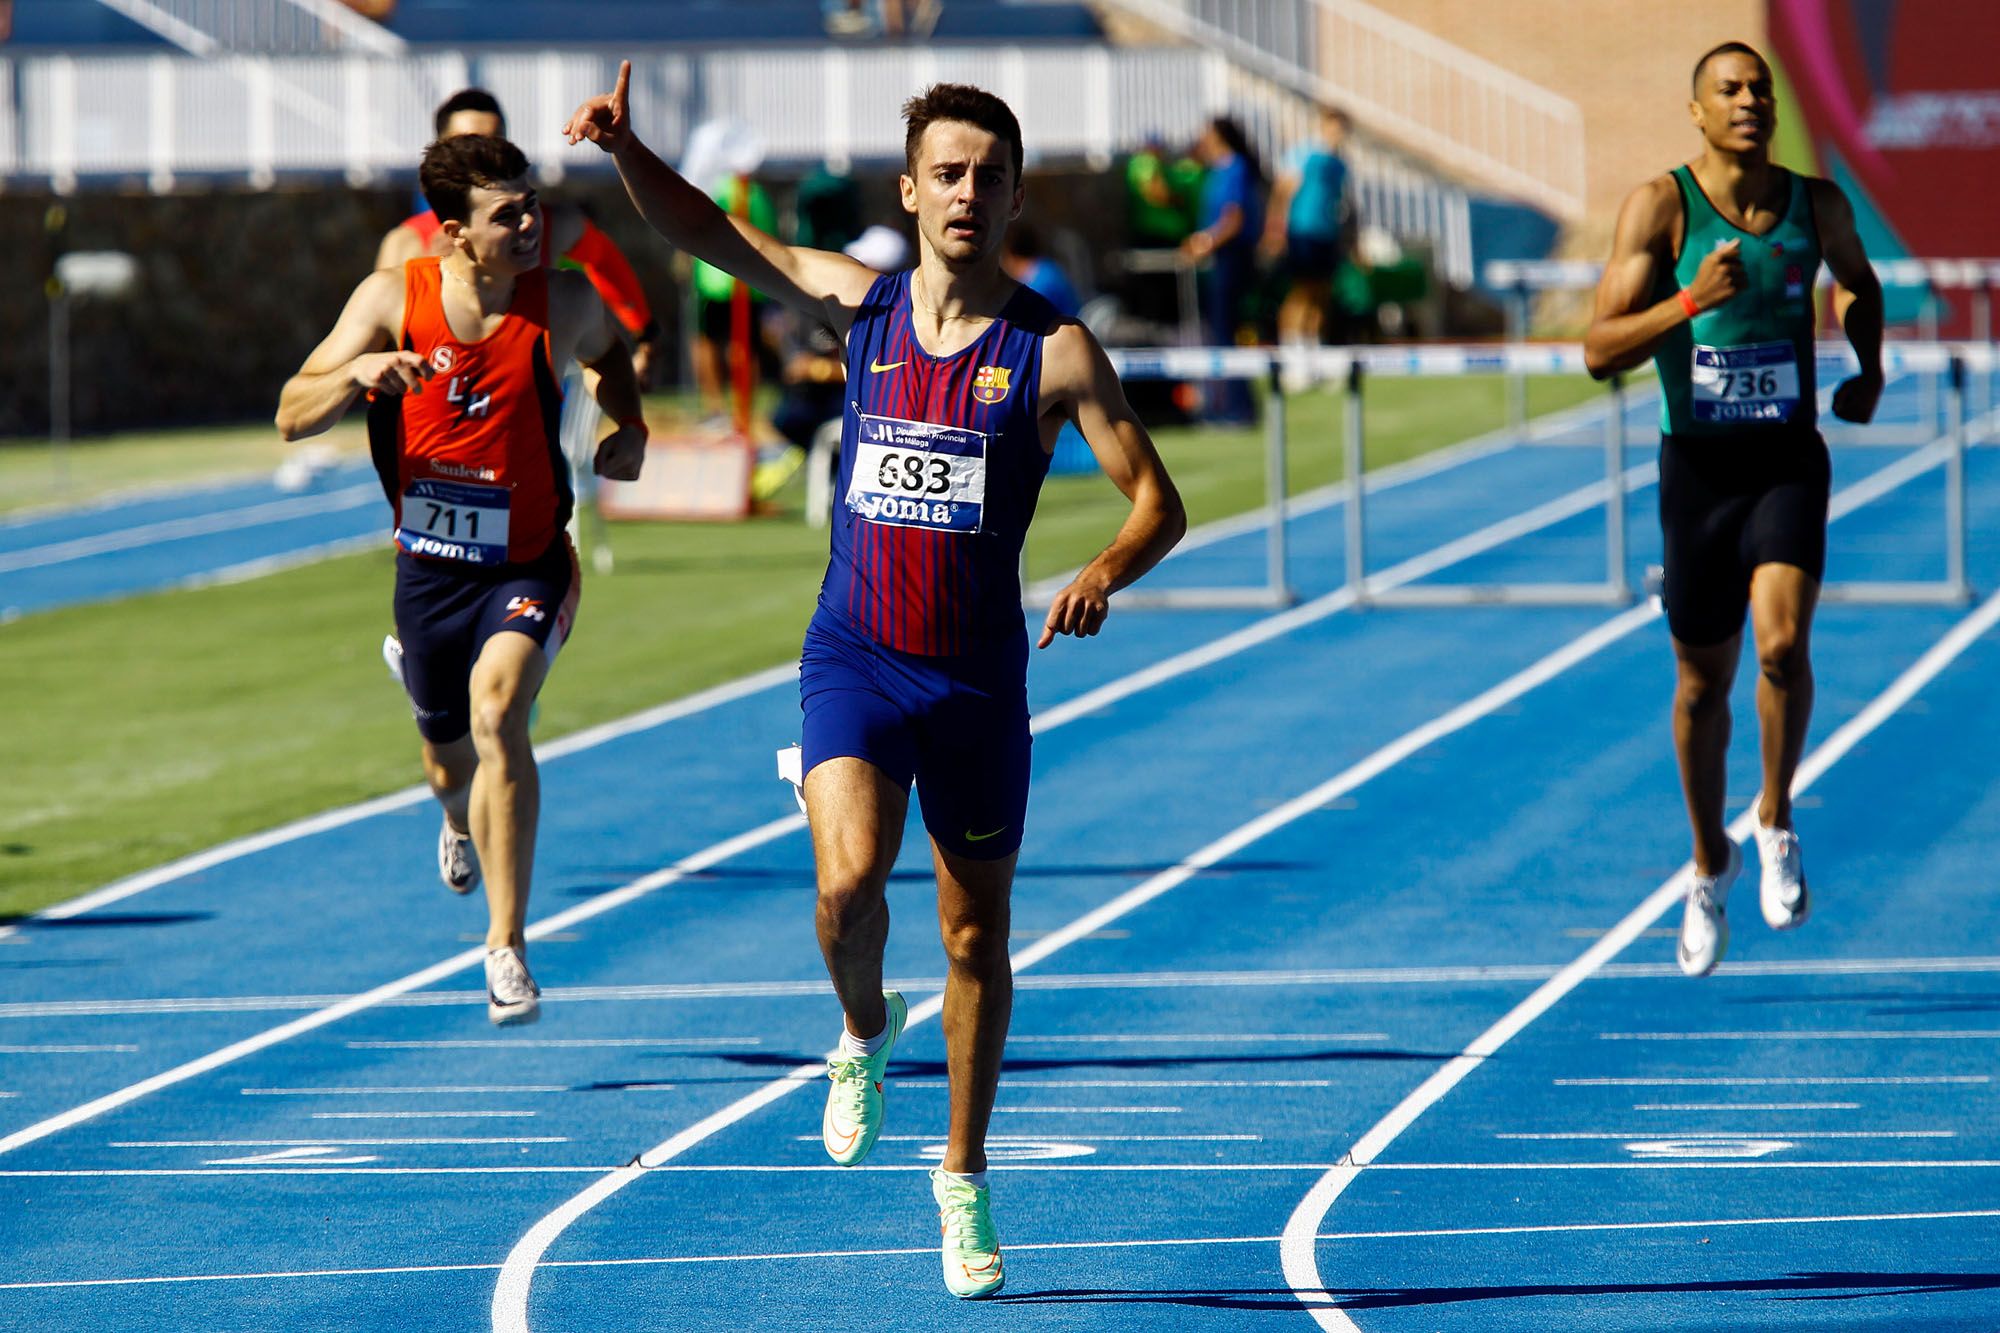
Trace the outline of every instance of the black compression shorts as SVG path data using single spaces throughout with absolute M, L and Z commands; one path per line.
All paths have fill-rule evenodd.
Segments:
M 1698 647 L 1722 642 L 1742 631 L 1752 573 L 1759 564 L 1780 563 L 1797 567 L 1818 580 L 1824 573 L 1831 464 L 1825 443 L 1815 430 L 1781 432 L 1747 432 L 1717 437 L 1665 436 L 1660 463 L 1660 508 L 1665 550 L 1664 604 L 1671 633 L 1680 642 Z

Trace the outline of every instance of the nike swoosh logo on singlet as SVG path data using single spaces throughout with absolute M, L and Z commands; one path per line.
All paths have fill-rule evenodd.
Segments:
M 882 373 L 894 370 L 908 364 L 907 359 L 884 365 L 877 360 L 871 361 L 870 369 L 871 373 Z

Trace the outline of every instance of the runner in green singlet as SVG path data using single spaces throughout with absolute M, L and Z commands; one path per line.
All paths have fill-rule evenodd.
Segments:
M 1748 609 L 1760 672 L 1757 693 L 1763 777 L 1756 832 L 1762 867 L 1759 902 L 1768 925 L 1784 930 L 1804 921 L 1809 902 L 1789 793 L 1803 747 L 1814 691 L 1807 643 L 1823 570 L 1830 473 L 1826 448 L 1816 429 L 1814 279 L 1823 260 L 1838 284 L 1833 305 L 1862 367 L 1831 396 L 1836 417 L 1869 421 L 1881 391 L 1882 293 L 1857 236 L 1850 204 L 1837 185 L 1787 170 L 1769 160 L 1776 113 L 1771 73 L 1761 54 L 1738 42 L 1706 52 L 1695 68 L 1690 114 L 1705 143 L 1700 157 L 1636 189 L 1622 209 L 1586 343 L 1586 360 L 1599 378 L 1655 360 L 1663 394 L 1660 500 L 1665 546 L 1664 601 L 1678 666 L 1672 730 L 1694 842 L 1694 864 L 1677 953 L 1683 971 L 1696 977 L 1712 971 L 1727 947 L 1726 896 L 1743 863 L 1725 825 L 1725 763 L 1731 723 L 1728 701 Z

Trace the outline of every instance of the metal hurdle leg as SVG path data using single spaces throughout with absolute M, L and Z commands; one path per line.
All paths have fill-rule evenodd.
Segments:
M 1923 456 L 1941 450 L 1945 484 L 1945 577 L 1934 581 L 1857 581 L 1824 584 L 1820 592 L 1821 603 L 1884 605 L 1964 605 L 1974 598 L 1966 566 L 1967 499 L 1965 475 L 1965 455 L 1967 442 L 1965 357 L 1955 351 L 1946 362 L 1945 427 L 1942 436 L 1921 448 L 1912 457 L 1883 470 L 1884 475 L 1903 467 L 1925 472 L 1935 461 L 1925 463 Z

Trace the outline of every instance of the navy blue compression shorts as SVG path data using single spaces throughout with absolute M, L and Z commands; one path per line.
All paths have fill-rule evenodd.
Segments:
M 821 608 L 809 624 L 801 655 L 804 772 L 831 758 L 854 757 L 870 763 L 906 790 L 914 779 L 926 830 L 942 849 L 968 860 L 998 860 L 1017 851 L 1022 842 L 1029 783 L 1031 743 L 1026 692 L 1026 638 L 988 654 L 936 657 L 906 653 L 878 644 L 838 614 Z
M 487 641 L 499 632 L 521 632 L 537 642 L 551 664 L 571 629 L 580 593 L 580 574 L 572 546 L 565 535 L 536 561 L 482 570 L 398 553 L 394 605 L 397 636 L 403 648 L 403 677 L 420 734 L 435 745 L 458 740 L 470 731 L 469 673 Z

